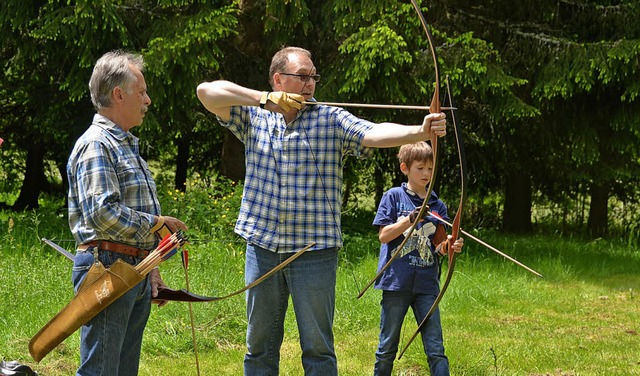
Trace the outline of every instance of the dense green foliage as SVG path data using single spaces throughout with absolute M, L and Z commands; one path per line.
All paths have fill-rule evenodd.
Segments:
M 225 78 L 256 89 L 268 90 L 266 74 L 272 53 L 283 45 L 299 45 L 310 49 L 323 79 L 315 95 L 319 100 L 416 104 L 428 103 L 433 92 L 434 70 L 427 42 L 411 4 L 403 1 L 305 0 L 190 1 L 35 1 L 5 0 L 0 6 L 2 71 L 0 78 L 0 134 L 6 141 L 1 150 L 0 188 L 17 199 L 4 202 L 16 210 L 37 207 L 41 191 L 64 193 L 64 165 L 72 144 L 88 123 L 92 112 L 86 86 L 93 62 L 108 49 L 122 48 L 142 53 L 147 58 L 147 79 L 153 104 L 144 125 L 134 131 L 141 137 L 144 156 L 173 172 L 174 186 L 182 191 L 188 176 L 236 172 L 242 169 L 241 155 L 222 152 L 239 147 L 195 99 L 195 87 L 201 81 Z M 515 6 L 512 1 L 433 1 L 420 2 L 435 39 L 442 79 L 448 74 L 460 113 L 470 168 L 467 190 L 471 205 L 467 215 L 486 226 L 514 232 L 529 231 L 538 226 L 536 208 L 543 207 L 568 225 L 563 230 L 587 232 L 594 236 L 617 235 L 616 223 L 625 223 L 624 233 L 638 230 L 637 218 L 630 223 L 618 208 L 636 202 L 640 172 L 638 95 L 640 84 L 638 2 L 630 0 L 524 1 Z M 383 150 L 366 162 L 346 161 L 346 202 L 353 201 L 352 189 L 373 192 L 374 200 L 400 179 L 392 150 Z M 443 141 L 441 169 L 436 189 L 446 197 L 456 197 L 461 192 L 451 134 Z M 410 111 L 353 109 L 354 113 L 375 121 L 420 122 L 424 113 Z

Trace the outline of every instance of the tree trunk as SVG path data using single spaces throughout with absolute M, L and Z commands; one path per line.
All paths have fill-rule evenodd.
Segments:
M 503 218 L 503 229 L 508 232 L 515 233 L 523 233 L 532 231 L 531 215 L 532 207 L 532 195 L 531 178 L 527 173 L 519 171 L 512 170 L 507 173 L 505 188 L 505 200 Z
M 221 159 L 221 173 L 228 178 L 237 181 L 244 180 L 245 172 L 244 145 L 229 131 L 225 129 L 225 134 L 223 144 Z
M 591 203 L 589 211 L 589 216 L 587 226 L 592 237 L 601 237 L 606 235 L 608 230 L 608 206 L 609 192 L 608 185 L 604 183 L 593 183 L 590 188 L 591 199 Z
M 344 188 L 342 194 L 342 209 L 347 208 L 349 200 L 351 197 L 352 191 L 354 184 L 355 177 L 353 171 L 353 167 L 351 163 L 345 163 L 343 171 L 344 171 Z
M 615 167 L 616 163 L 613 159 L 612 142 L 614 140 L 613 131 L 609 123 L 605 114 L 598 114 L 599 115 L 594 121 L 596 131 L 598 135 L 598 150 L 600 158 L 599 162 L 595 164 L 591 170 L 592 181 L 590 185 L 590 204 L 587 225 L 590 236 L 595 238 L 606 236 L 608 229 L 608 201 L 611 188 L 610 184 L 615 175 L 610 171 L 615 171 Z
M 190 150 L 189 146 L 190 142 L 183 137 L 182 137 L 177 141 L 178 147 L 176 162 L 176 169 L 175 178 L 174 182 L 176 190 L 180 190 L 181 192 L 185 192 L 186 188 L 186 184 L 188 168 L 188 162 L 190 155 Z
M 19 196 L 13 206 L 13 210 L 20 211 L 28 209 L 34 209 L 39 207 L 38 200 L 41 189 L 46 184 L 46 178 L 44 174 L 44 150 L 41 144 L 36 143 L 31 145 L 27 152 L 26 167 L 24 175 L 24 178 Z

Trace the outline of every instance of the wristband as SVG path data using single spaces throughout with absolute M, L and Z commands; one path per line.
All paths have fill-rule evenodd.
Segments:
M 155 224 L 151 229 L 150 232 L 154 233 L 158 231 L 164 224 L 165 220 L 163 216 L 158 216 L 157 222 Z
M 267 91 L 263 92 L 262 91 L 262 95 L 260 101 L 260 108 L 264 109 L 268 99 L 269 92 L 265 92 Z

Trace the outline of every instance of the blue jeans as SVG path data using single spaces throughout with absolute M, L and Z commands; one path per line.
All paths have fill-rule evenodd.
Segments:
M 337 375 L 337 362 L 334 349 L 333 324 L 334 317 L 336 274 L 338 255 L 336 248 L 307 252 L 286 267 L 257 286 L 248 290 L 246 296 L 248 325 L 246 338 L 247 350 L 244 360 L 244 374 L 249 376 L 278 375 L 279 371 L 280 350 L 284 335 L 284 323 L 290 295 L 291 297 L 298 327 L 302 352 L 302 363 L 305 375 Z M 245 279 L 247 284 L 252 282 L 292 255 L 294 253 L 277 253 L 255 246 L 247 245 L 245 269 Z
M 79 376 L 137 376 L 143 333 L 151 310 L 151 291 L 148 278 L 145 279 L 111 304 L 87 323 L 81 327 L 80 340 L 80 366 L 75 375 Z M 77 253 L 72 273 L 72 281 L 76 291 L 94 261 L 93 248 Z M 98 257 L 105 267 L 109 267 L 119 258 L 131 264 L 138 263 L 140 259 L 112 252 L 100 251 Z
M 391 375 L 394 360 L 397 352 L 403 321 L 410 305 L 412 308 L 418 325 L 428 312 L 437 295 L 415 293 L 408 291 L 382 291 L 381 316 L 379 343 L 374 370 L 374 375 L 379 376 Z M 439 309 L 438 307 L 421 330 L 421 334 L 424 351 L 427 357 L 431 375 L 436 376 L 449 375 L 449 364 L 444 352 L 443 340 Z

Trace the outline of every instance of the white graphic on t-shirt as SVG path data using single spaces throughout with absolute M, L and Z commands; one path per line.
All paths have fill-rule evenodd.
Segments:
M 414 231 L 409 239 L 401 251 L 400 257 L 403 257 L 415 250 L 418 250 L 419 257 L 410 256 L 410 265 L 422 267 L 433 265 L 434 261 L 433 255 L 431 251 L 431 242 L 430 237 L 435 233 L 436 227 L 433 223 L 428 222 Z

